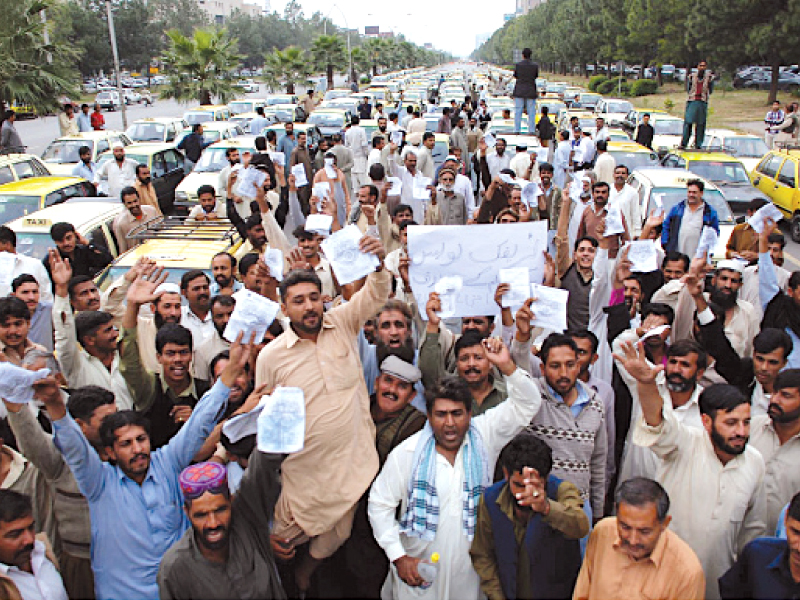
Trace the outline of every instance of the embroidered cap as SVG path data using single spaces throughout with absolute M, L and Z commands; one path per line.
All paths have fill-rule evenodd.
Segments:
M 185 498 L 189 500 L 198 498 L 207 492 L 216 493 L 221 493 L 228 489 L 227 484 L 227 472 L 226 468 L 218 463 L 206 462 L 202 462 L 190 466 L 183 470 L 179 477 L 179 483 Z

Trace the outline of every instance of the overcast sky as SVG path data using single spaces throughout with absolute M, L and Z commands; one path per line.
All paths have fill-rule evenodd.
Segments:
M 404 2 L 400 1 L 336 0 L 335 5 L 328 0 L 300 0 L 304 14 L 307 18 L 317 11 L 329 16 L 331 20 L 339 26 L 359 30 L 362 35 L 365 26 L 377 25 L 384 31 L 393 31 L 420 45 L 431 43 L 437 48 L 451 53 L 456 56 L 468 56 L 475 47 L 476 35 L 490 33 L 503 25 L 503 12 L 514 12 L 515 0 L 496 0 L 486 3 L 479 3 L 474 0 L 455 4 L 441 0 Z M 282 13 L 288 0 L 270 0 L 270 10 Z

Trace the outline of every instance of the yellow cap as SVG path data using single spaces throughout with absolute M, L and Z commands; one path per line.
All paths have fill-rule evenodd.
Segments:
M 431 561 L 433 564 L 437 564 L 439 561 L 440 557 L 439 553 L 434 552 L 431 556 Z

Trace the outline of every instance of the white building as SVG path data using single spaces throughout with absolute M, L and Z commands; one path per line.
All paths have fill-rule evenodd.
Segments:
M 265 0 L 260 3 L 252 3 L 241 0 L 197 0 L 199 5 L 209 16 L 214 24 L 222 25 L 233 12 L 239 11 L 254 17 L 269 11 L 269 0 Z

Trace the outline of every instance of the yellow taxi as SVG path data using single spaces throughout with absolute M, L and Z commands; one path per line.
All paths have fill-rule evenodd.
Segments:
M 74 169 L 80 161 L 79 152 L 80 147 L 86 146 L 90 148 L 92 161 L 96 161 L 101 154 L 110 149 L 113 144 L 120 142 L 126 146 L 132 143 L 131 139 L 124 132 L 108 130 L 83 132 L 75 136 L 67 136 L 58 138 L 50 143 L 42 155 L 42 159 L 53 175 L 71 176 Z
M 213 143 L 232 138 L 237 136 L 244 135 L 244 130 L 239 123 L 228 121 L 215 121 L 211 122 L 202 123 L 203 131 L 203 138 L 206 143 Z M 173 146 L 177 147 L 185 137 L 192 132 L 192 128 L 190 127 L 180 132 L 173 142 Z
M 614 157 L 617 165 L 625 165 L 631 172 L 638 168 L 655 166 L 659 166 L 659 162 L 657 154 L 651 150 L 643 146 L 632 141 L 619 141 L 609 140 L 607 152 Z
M 96 189 L 93 184 L 79 177 L 65 177 L 51 176 L 49 177 L 35 177 L 9 183 L 0 186 L 0 224 L 4 224 L 15 219 L 22 217 L 46 207 L 61 203 L 72 197 L 83 196 L 96 196 Z
M 231 111 L 227 105 L 201 105 L 190 110 L 184 113 L 183 118 L 190 127 L 199 123 L 205 123 L 213 121 L 227 121 L 231 115 Z
M 118 245 L 113 230 L 113 220 L 125 210 L 123 203 L 105 198 L 75 198 L 63 203 L 48 207 L 7 223 L 7 226 L 15 232 L 17 239 L 17 251 L 22 254 L 40 260 L 46 257 L 49 249 L 53 247 L 53 242 L 50 236 L 50 229 L 53 224 L 64 222 L 71 223 L 75 229 L 95 246 L 107 249 L 114 258 L 118 255 Z
M 134 142 L 155 142 L 164 143 L 173 142 L 179 133 L 185 129 L 188 125 L 182 118 L 170 117 L 154 117 L 135 120 L 126 130 L 126 135 Z
M 50 171 L 44 163 L 36 155 L 19 153 L 21 154 L 16 154 L 0 155 L 0 185 L 16 181 L 33 177 L 40 177 L 52 175 Z
M 115 260 L 95 278 L 98 288 L 104 291 L 115 281 L 126 274 L 141 257 L 148 257 L 167 270 L 168 282 L 179 284 L 183 275 L 188 271 L 198 269 L 204 271 L 213 282 L 210 266 L 213 256 L 220 252 L 227 252 L 241 258 L 243 241 L 229 221 L 223 221 L 190 225 L 184 221 L 177 221 L 158 231 L 146 230 L 132 234 L 143 239 L 142 243 L 127 251 Z
M 800 243 L 800 190 L 798 186 L 798 165 L 800 161 L 800 150 L 779 150 L 775 149 L 769 151 L 761 160 L 751 174 L 752 184 L 770 198 L 775 205 L 780 209 L 786 219 L 790 221 L 790 234 L 793 241 Z
M 693 150 L 674 150 L 665 156 L 662 162 L 665 167 L 686 169 L 712 182 L 722 191 L 735 214 L 745 214 L 750 202 L 758 198 L 768 201 L 763 192 L 758 190 L 752 185 L 745 167 L 739 159 L 731 155 L 720 152 L 713 152 Z
M 226 157 L 227 148 L 238 148 L 240 155 L 245 152 L 256 153 L 254 136 L 242 136 L 215 143 L 206 148 L 192 171 L 180 182 L 175 191 L 175 202 L 184 205 L 197 202 L 197 189 L 203 185 L 210 185 L 215 188 L 217 198 L 224 199 L 224 193 L 219 184 L 219 174 L 229 163 Z
M 227 106 L 230 110 L 231 116 L 239 115 L 245 113 L 256 113 L 257 108 L 266 106 L 266 99 L 241 99 L 229 102 Z
M 740 133 L 732 130 L 722 129 L 707 129 L 702 148 L 712 151 L 719 151 L 733 155 L 741 161 L 750 174 L 769 150 L 762 137 L 756 135 Z

